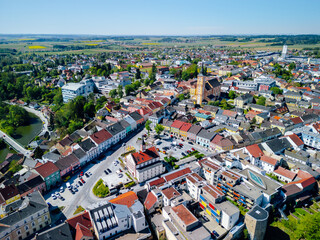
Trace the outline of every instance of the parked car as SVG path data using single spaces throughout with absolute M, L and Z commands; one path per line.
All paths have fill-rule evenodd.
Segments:
M 81 181 L 84 185 L 85 181 L 82 179 L 81 180 Z
M 68 181 L 66 184 L 66 187 L 70 190 L 71 189 L 71 185 Z
M 53 200 L 56 200 L 57 198 L 55 194 L 52 194 L 51 196 Z
M 79 186 L 82 186 L 83 185 L 81 181 L 79 180 L 78 182 Z
M 217 237 L 221 236 L 214 230 L 211 232 Z
M 83 176 L 84 172 L 83 174 L 83 171 L 81 171 L 80 176 Z
M 85 176 L 88 178 L 90 175 L 87 173 L 85 173 Z
M 193 145 L 193 142 L 189 141 L 188 144 Z
M 64 192 L 64 189 L 61 185 L 60 190 L 61 193 Z
M 117 177 L 122 178 L 123 176 L 123 174 L 121 173 L 117 175 L 119 176 Z
M 186 156 L 186 154 L 184 152 L 180 153 L 184 156 Z
M 107 176 L 108 174 L 108 173 L 105 169 L 104 172 Z
M 112 172 L 108 167 L 107 171 L 110 173 Z
M 59 194 L 61 193 L 57 192 L 55 193 L 56 197 L 59 197 L 61 195 Z
M 190 149 L 193 151 L 195 151 L 195 149 L 193 148 Z

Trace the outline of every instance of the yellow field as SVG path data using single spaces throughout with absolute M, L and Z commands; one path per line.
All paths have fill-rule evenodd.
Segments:
M 88 46 L 97 46 L 99 44 L 85 44 Z
M 142 43 L 142 45 L 161 45 L 158 43 Z
M 32 49 L 44 49 L 47 47 L 41 46 L 30 46 L 27 48 Z

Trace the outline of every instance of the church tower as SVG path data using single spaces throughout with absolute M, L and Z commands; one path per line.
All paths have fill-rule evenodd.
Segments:
M 198 75 L 197 84 L 197 104 L 201 104 L 203 100 L 204 96 L 205 81 L 205 77 L 201 74 Z

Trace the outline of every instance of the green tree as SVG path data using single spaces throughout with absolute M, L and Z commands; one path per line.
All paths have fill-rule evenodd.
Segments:
M 151 123 L 153 123 L 149 120 L 147 120 L 145 124 L 145 127 L 148 132 L 148 135 L 151 129 Z
M 296 65 L 295 62 L 291 62 L 289 65 L 289 70 L 291 71 L 295 69 L 296 69 Z
M 83 127 L 83 122 L 79 121 L 77 121 L 71 120 L 69 125 L 68 128 L 68 133 L 70 134 L 79 129 Z
M 137 68 L 136 71 L 135 78 L 137 79 L 141 79 L 141 72 L 139 68 Z
M 123 86 L 121 85 L 118 86 L 118 91 L 117 92 L 120 98 L 124 97 L 123 96 Z
M 228 96 L 230 99 L 234 99 L 236 96 L 236 95 L 235 91 L 231 90 L 230 89 Z
M 282 94 L 283 90 L 277 87 L 273 87 L 269 89 L 273 92 L 273 94 L 277 95 L 278 94 Z
M 134 91 L 134 89 L 133 85 L 129 84 L 131 85 L 126 85 L 125 88 L 125 93 L 127 96 L 131 94 L 130 93 Z
M 260 105 L 265 106 L 266 98 L 262 96 L 260 96 L 257 101 L 256 104 Z
M 164 126 L 163 126 L 160 124 L 156 124 L 155 129 L 156 132 L 158 136 L 162 133 L 161 132 L 165 131 L 164 130 Z
M 87 102 L 84 106 L 84 111 L 85 115 L 89 117 L 89 118 L 93 118 L 94 117 L 96 112 L 95 107 L 95 105 L 93 101 L 89 101 L 91 102 Z
M 34 158 L 37 159 L 41 159 L 44 153 L 42 149 L 38 146 L 34 151 Z
M 117 95 L 117 90 L 116 89 L 112 89 L 109 93 L 109 95 L 111 98 L 115 98 Z
M 185 95 L 183 94 L 181 94 L 178 96 L 179 100 L 180 101 L 181 101 L 185 99 Z

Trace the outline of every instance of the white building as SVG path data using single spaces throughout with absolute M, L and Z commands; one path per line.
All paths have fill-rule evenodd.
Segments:
M 274 171 L 278 165 L 278 161 L 275 159 L 264 155 L 260 158 L 261 168 L 264 170 L 268 173 L 274 172 Z
M 61 88 L 63 97 L 63 100 L 65 103 L 73 99 L 78 96 L 87 96 L 94 91 L 94 82 L 90 79 L 86 80 L 83 80 L 78 83 L 68 83 Z
M 140 232 L 148 227 L 143 210 L 143 205 L 139 201 L 137 196 L 134 192 L 130 191 L 118 197 L 107 202 L 102 202 L 93 205 L 89 207 L 89 213 L 92 220 L 93 224 L 94 231 L 97 239 L 102 240 L 110 238 L 115 236 L 124 231 L 128 230 L 132 228 L 136 233 Z
M 144 141 L 142 145 L 141 151 L 134 153 L 131 154 L 127 156 L 126 161 L 128 169 L 133 176 L 138 179 L 139 182 L 143 182 L 149 179 L 151 179 L 155 177 L 160 175 L 165 172 L 165 168 L 160 160 L 160 157 L 155 147 L 152 147 L 148 149 L 144 149 Z

